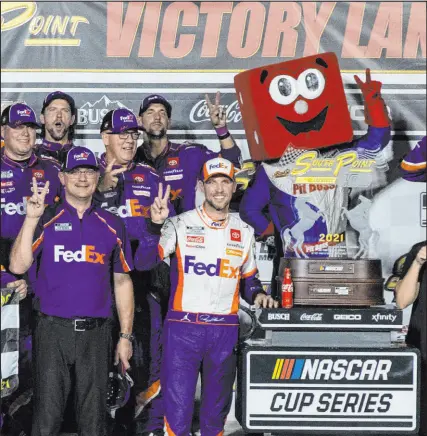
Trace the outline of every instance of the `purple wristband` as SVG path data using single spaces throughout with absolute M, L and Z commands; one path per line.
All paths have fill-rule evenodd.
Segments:
M 228 136 L 226 135 L 230 133 L 229 132 L 227 126 L 222 126 L 224 127 L 215 128 L 216 133 L 218 137 Z

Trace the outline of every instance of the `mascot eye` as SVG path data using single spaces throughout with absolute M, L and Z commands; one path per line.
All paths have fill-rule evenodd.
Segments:
M 287 105 L 291 103 L 296 99 L 298 95 L 297 82 L 293 77 L 285 75 L 281 75 L 274 78 L 271 82 L 269 88 L 269 92 L 273 100 L 278 104 Z
M 309 99 L 315 99 L 321 95 L 325 87 L 325 79 L 323 75 L 319 70 L 315 69 L 308 69 L 299 75 L 298 80 L 298 87 L 299 91 L 304 98 Z

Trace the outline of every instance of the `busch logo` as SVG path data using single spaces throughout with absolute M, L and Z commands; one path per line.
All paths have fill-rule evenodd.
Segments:
M 202 236 L 187 236 L 186 240 L 190 243 L 204 243 L 204 237 Z
M 363 317 L 359 314 L 334 314 L 333 320 L 337 320 L 356 321 L 360 321 L 362 318 Z
M 23 197 L 23 201 L 18 203 L 14 203 L 12 202 L 6 203 L 6 199 L 5 198 L 1 198 L 1 214 L 4 211 L 5 214 L 12 216 L 16 214 L 21 215 L 25 215 L 26 213 L 27 198 Z
M 217 258 L 216 264 L 209 264 L 207 265 L 202 262 L 194 262 L 196 258 L 195 256 L 185 256 L 185 273 L 189 274 L 204 275 L 206 274 L 211 277 L 218 276 L 218 277 L 236 279 L 239 277 L 239 267 L 232 267 L 229 260 Z
M 97 263 L 104 264 L 104 260 L 105 254 L 102 254 L 95 251 L 95 246 L 91 245 L 82 245 L 81 250 L 76 251 L 64 250 L 65 246 L 61 245 L 54 245 L 54 262 L 60 262 L 61 258 L 64 262 L 68 263 L 73 262 L 80 262 Z
M 287 313 L 268 313 L 268 320 L 274 320 L 289 321 L 290 319 L 290 315 Z
M 386 314 L 388 315 L 378 313 L 374 315 L 372 315 L 372 320 L 376 322 L 383 321 L 388 321 L 393 322 L 396 320 L 397 316 L 392 314 Z
M 130 110 L 122 103 L 118 101 L 113 101 L 109 99 L 105 94 L 103 97 L 94 103 L 87 102 L 78 109 L 77 120 L 77 125 L 86 125 L 90 124 L 95 125 L 100 125 L 104 116 L 111 110 L 118 108 L 122 108 Z
M 310 314 L 305 313 L 301 315 L 300 320 L 303 321 L 322 321 L 323 317 L 323 314 L 320 313 Z
M 230 231 L 230 236 L 232 241 L 241 242 L 241 234 L 240 230 L 232 229 Z
M 207 105 L 206 100 L 201 100 L 193 106 L 190 112 L 190 121 L 194 123 L 200 123 L 206 121 L 210 121 L 209 110 Z M 237 100 L 228 105 L 221 105 L 225 110 L 226 114 L 226 118 L 227 124 L 232 123 L 238 123 L 242 118 L 238 102 Z

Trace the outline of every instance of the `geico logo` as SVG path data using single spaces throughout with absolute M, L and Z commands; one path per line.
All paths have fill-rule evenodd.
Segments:
M 334 316 L 334 320 L 361 320 L 362 318 L 363 317 L 359 314 L 335 314 Z
M 299 369 L 300 376 L 295 378 L 306 380 L 344 380 L 352 381 L 359 380 L 388 380 L 388 374 L 391 368 L 392 364 L 391 360 L 385 359 L 368 359 L 364 361 L 360 359 L 353 359 L 349 360 L 344 358 L 336 360 L 326 359 L 303 359 L 302 371 Z
M 290 320 L 290 316 L 289 314 L 279 313 L 269 313 L 268 316 L 268 320 L 281 320 L 286 321 Z
M 207 275 L 212 277 L 217 276 L 225 278 L 238 278 L 239 272 L 239 267 L 232 267 L 229 260 L 223 259 L 218 258 L 215 264 L 207 264 L 207 265 L 202 262 L 195 262 L 195 256 L 185 256 L 185 273 L 193 273 L 197 275 Z
M 147 218 L 149 215 L 150 206 L 144 206 L 140 204 L 137 199 L 128 199 L 124 205 L 118 207 L 114 207 L 106 208 L 106 210 L 119 216 L 122 218 L 133 217 L 143 217 Z
M 6 203 L 6 199 L 4 198 L 1 199 L 1 214 L 4 211 L 5 214 L 10 215 L 12 216 L 16 214 L 21 215 L 25 215 L 26 213 L 27 198 L 23 197 L 23 201 L 18 203 L 14 203 L 12 202 Z
M 69 250 L 64 250 L 65 246 L 61 245 L 54 245 L 54 261 L 58 262 L 62 259 L 63 261 L 68 263 L 73 262 L 80 262 L 97 263 L 104 264 L 104 260 L 105 254 L 102 254 L 95 251 L 95 246 L 89 245 L 82 245 L 81 249 L 74 252 Z

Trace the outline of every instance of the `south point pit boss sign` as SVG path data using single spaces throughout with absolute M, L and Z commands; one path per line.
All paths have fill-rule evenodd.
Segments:
M 271 351 L 249 348 L 245 357 L 247 370 L 242 373 L 246 379 L 243 383 L 245 395 L 242 417 L 246 428 L 252 430 L 292 431 L 291 433 L 316 431 L 329 434 L 333 431 L 341 434 L 347 431 L 353 434 L 388 434 L 397 432 L 407 434 L 413 434 L 417 426 L 418 390 L 417 352 L 412 350 L 396 351 L 310 351 Z

